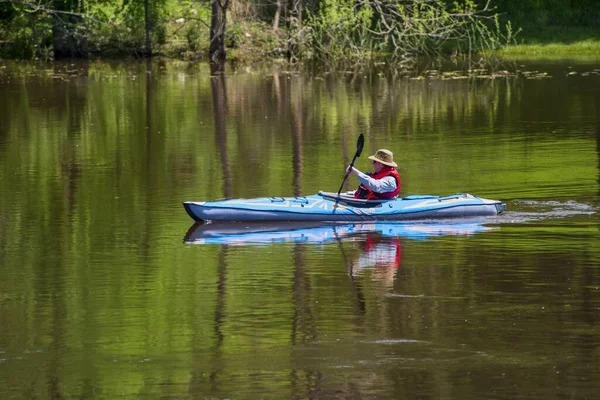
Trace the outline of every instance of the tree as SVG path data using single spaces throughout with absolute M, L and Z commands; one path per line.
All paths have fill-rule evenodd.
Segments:
M 210 34 L 209 57 L 212 62 L 219 63 L 223 62 L 226 57 L 225 40 L 227 11 L 229 6 L 229 0 L 211 0 L 211 19 Z
M 144 8 L 145 28 L 146 56 L 152 56 L 152 47 L 151 34 L 152 26 L 150 14 L 150 9 L 149 0 L 144 0 Z

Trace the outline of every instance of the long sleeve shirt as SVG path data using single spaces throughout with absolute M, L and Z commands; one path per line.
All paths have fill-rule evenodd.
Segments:
M 379 193 L 385 193 L 394 191 L 397 187 L 397 184 L 395 178 L 391 176 L 386 176 L 381 179 L 373 179 L 368 175 L 357 170 L 358 174 L 357 175 L 358 180 L 368 188 L 373 191 Z

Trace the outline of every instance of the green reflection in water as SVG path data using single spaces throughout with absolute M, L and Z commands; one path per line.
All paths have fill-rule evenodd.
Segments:
M 569 76 L 567 66 L 548 66 L 552 79 L 411 80 L 398 78 L 314 79 L 304 74 L 273 70 L 210 76 L 208 66 L 151 62 L 113 63 L 91 62 L 45 65 L 3 64 L 0 80 L 0 230 L 0 373 L 2 398 L 226 397 L 235 398 L 347 397 L 506 398 L 593 397 L 598 389 L 596 329 L 600 304 L 598 273 L 598 77 Z M 406 193 L 444 194 L 462 191 L 509 202 L 507 215 L 492 222 L 498 229 L 474 234 L 416 240 L 400 237 L 400 264 L 380 261 L 349 274 L 375 236 L 366 235 L 318 245 L 276 244 L 265 246 L 186 246 L 181 241 L 191 222 L 180 202 L 228 196 L 291 195 L 338 189 L 360 131 L 366 133 L 365 155 L 381 147 L 391 148 L 400 164 Z M 356 165 L 365 170 L 365 156 Z

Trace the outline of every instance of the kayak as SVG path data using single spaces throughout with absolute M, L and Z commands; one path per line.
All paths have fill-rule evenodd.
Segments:
M 184 244 L 251 245 L 261 245 L 279 243 L 323 244 L 329 242 L 343 240 L 359 240 L 364 239 L 365 235 L 386 238 L 403 238 L 421 240 L 436 237 L 451 235 L 467 236 L 494 229 L 493 227 L 483 225 L 481 219 L 462 221 L 419 223 L 386 222 L 329 224 L 314 222 L 249 222 L 245 223 L 233 222 L 217 222 L 206 224 L 196 223 L 189 229 L 184 238 Z
M 470 194 L 455 194 L 443 197 L 431 195 L 414 195 L 388 200 L 370 200 L 354 199 L 350 193 L 340 195 L 336 193 L 320 192 L 314 195 L 294 197 L 268 197 L 248 199 L 227 199 L 197 202 L 187 201 L 182 204 L 189 216 L 196 221 L 309 221 L 332 222 L 389 221 L 486 216 L 493 216 L 503 212 L 507 206 L 500 201 L 481 198 Z

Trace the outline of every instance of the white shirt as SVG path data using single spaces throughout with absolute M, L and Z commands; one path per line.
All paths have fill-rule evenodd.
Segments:
M 392 176 L 386 176 L 381 179 L 375 179 L 364 173 L 358 171 L 357 177 L 361 183 L 371 190 L 378 193 L 385 193 L 394 191 L 397 187 L 396 179 Z

